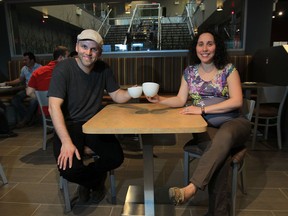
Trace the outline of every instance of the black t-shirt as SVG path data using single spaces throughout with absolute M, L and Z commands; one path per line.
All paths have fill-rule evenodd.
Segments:
M 53 71 L 52 77 L 49 88 L 48 95 L 50 97 L 62 98 L 64 101 L 62 108 L 64 116 L 66 122 L 72 122 L 87 121 L 100 110 L 103 96 L 105 90 L 108 92 L 113 92 L 119 89 L 119 85 L 116 81 L 112 71 L 106 63 L 100 60 L 96 62 L 93 70 L 88 74 L 82 71 L 74 58 L 72 58 L 59 62 L 56 66 Z

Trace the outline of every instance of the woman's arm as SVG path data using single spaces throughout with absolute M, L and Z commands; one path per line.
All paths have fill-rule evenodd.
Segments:
M 182 75 L 181 83 L 177 96 L 173 97 L 169 97 L 169 98 L 157 95 L 153 97 L 146 97 L 148 101 L 152 102 L 153 103 L 157 103 L 165 105 L 172 107 L 182 107 L 186 104 L 188 96 L 188 85 L 183 76 Z

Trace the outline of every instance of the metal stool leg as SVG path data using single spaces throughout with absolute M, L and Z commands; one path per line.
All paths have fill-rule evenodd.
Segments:
M 114 170 L 110 170 L 109 173 L 110 178 L 110 182 L 111 198 L 111 202 L 112 204 L 116 204 L 116 188 L 115 179 Z
M 70 212 L 71 210 L 71 205 L 69 191 L 68 185 L 68 181 L 64 178 L 61 175 L 60 177 L 60 189 L 63 189 L 64 198 L 65 208 L 65 212 Z
M 7 184 L 8 182 L 5 174 L 3 168 L 1 164 L 0 165 L 0 175 L 2 179 L 3 183 L 3 184 Z
M 189 163 L 189 153 L 184 151 L 184 185 L 188 185 L 189 181 L 189 174 L 190 176 L 189 172 L 190 174 Z

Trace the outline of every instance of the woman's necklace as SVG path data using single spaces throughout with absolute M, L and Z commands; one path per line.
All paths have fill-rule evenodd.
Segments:
M 206 81 L 207 82 L 212 81 L 215 77 L 215 76 L 217 73 L 217 69 L 214 65 L 212 66 L 206 67 L 206 69 L 204 69 L 204 68 L 201 63 L 199 69 L 199 74 L 202 80 Z

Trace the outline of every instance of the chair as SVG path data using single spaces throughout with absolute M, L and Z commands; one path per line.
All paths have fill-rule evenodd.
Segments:
M 254 150 L 256 141 L 258 128 L 260 125 L 265 127 L 264 135 L 264 139 L 267 140 L 268 134 L 268 128 L 272 126 L 277 126 L 277 136 L 278 148 L 282 150 L 281 129 L 281 119 L 284 106 L 288 93 L 288 86 L 266 86 L 258 89 L 256 108 L 253 115 L 254 121 L 252 123 L 254 126 L 253 132 L 252 147 Z
M 232 186 L 231 197 L 232 201 L 231 212 L 231 216 L 235 216 L 236 206 L 236 195 L 238 183 L 237 184 L 238 172 L 240 177 L 241 183 L 241 189 L 243 194 L 246 194 L 245 175 L 245 161 L 244 159 L 247 149 L 244 143 L 242 146 L 231 150 L 232 182 Z M 191 162 L 195 159 L 202 157 L 203 152 L 198 146 L 199 143 L 197 143 L 192 139 L 184 145 L 183 150 L 184 148 L 184 185 L 188 185 L 190 176 L 190 171 L 189 166 Z M 242 112 L 249 121 L 251 121 L 252 116 L 255 104 L 255 100 L 250 100 L 244 99 L 243 101 Z
M 60 190 L 63 190 L 64 199 L 65 207 L 65 212 L 67 213 L 71 211 L 72 209 L 72 207 L 69 192 L 68 184 L 68 180 L 66 179 L 62 176 L 60 176 Z M 111 199 L 111 203 L 115 205 L 116 203 L 116 188 L 115 179 L 114 170 L 110 170 L 109 172 L 110 184 Z
M 8 182 L 5 174 L 1 163 L 0 164 L 0 175 L 2 179 L 3 183 L 3 184 L 7 184 Z
M 46 107 L 48 107 L 48 99 L 47 95 L 48 91 L 35 91 L 35 94 L 38 101 L 42 117 L 43 127 L 43 142 L 42 146 L 43 150 L 46 150 L 47 138 L 47 129 L 54 129 L 52 121 L 50 117 L 46 115 L 43 108 Z

